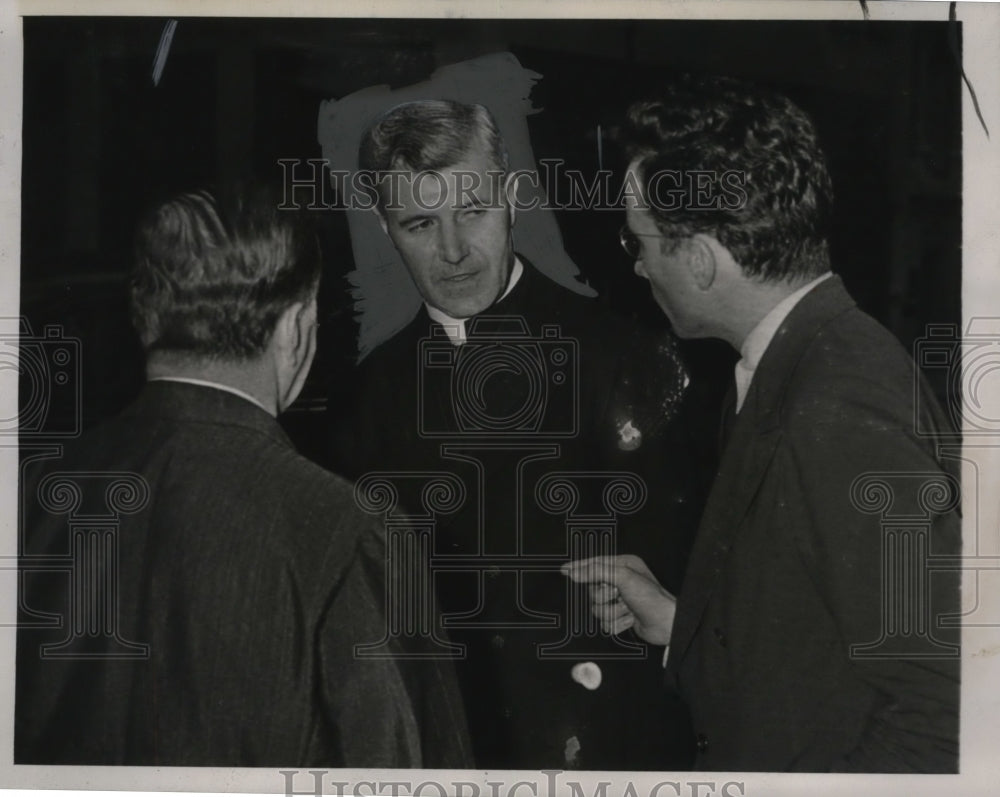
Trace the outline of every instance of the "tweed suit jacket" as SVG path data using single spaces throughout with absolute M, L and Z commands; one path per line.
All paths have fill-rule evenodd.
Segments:
M 467 765 L 467 731 L 449 663 L 355 658 L 355 645 L 378 642 L 385 634 L 385 546 L 380 526 L 354 508 L 351 485 L 298 455 L 275 420 L 252 403 L 222 390 L 173 382 L 150 382 L 130 409 L 66 447 L 64 456 L 28 465 L 21 489 L 26 531 L 21 556 L 26 568 L 17 657 L 15 753 L 16 763 L 245 766 L 458 767 Z M 74 640 L 70 658 L 54 658 L 39 651 L 66 638 L 74 605 L 67 573 L 37 571 L 30 566 L 41 557 L 66 555 L 71 520 L 107 514 L 104 476 L 116 473 L 137 476 L 148 485 L 148 501 L 137 512 L 120 514 L 117 532 L 118 574 L 114 599 L 115 633 L 91 633 Z M 81 504 L 70 518 L 39 494 L 47 477 L 62 473 L 81 487 Z M 121 657 L 121 641 L 148 646 L 144 657 Z M 47 612 L 62 619 L 60 627 L 40 627 L 32 621 Z
M 957 768 L 959 685 L 958 631 L 959 593 L 956 572 L 932 572 L 934 557 L 961 554 L 956 462 L 940 457 L 933 438 L 920 437 L 916 429 L 947 431 L 948 423 L 906 352 L 889 333 L 857 308 L 836 276 L 809 292 L 784 321 L 763 356 L 732 430 L 702 519 L 679 600 L 669 651 L 668 673 L 691 707 L 698 744 L 697 768 L 710 770 L 893 771 L 955 772 Z

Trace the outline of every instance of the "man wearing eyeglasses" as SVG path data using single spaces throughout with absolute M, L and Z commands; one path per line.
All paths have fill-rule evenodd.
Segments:
M 891 334 L 858 309 L 831 268 L 827 240 L 832 198 L 830 179 L 811 119 L 783 96 L 723 80 L 679 83 L 660 99 L 632 106 L 623 136 L 642 195 L 628 200 L 622 241 L 678 336 L 723 339 L 741 354 L 722 431 L 725 447 L 678 597 L 662 586 L 638 556 L 604 557 L 571 562 L 564 570 L 574 581 L 592 584 L 593 612 L 609 630 L 633 629 L 647 641 L 667 647 L 667 677 L 690 705 L 697 741 L 697 768 L 711 770 L 914 772 L 957 772 L 960 655 L 958 572 L 930 572 L 933 558 L 961 555 L 958 468 L 915 429 L 948 434 L 948 422 L 908 355 Z M 721 194 L 714 209 L 668 207 L 653 189 L 657 176 L 695 173 L 743 187 L 745 200 L 734 209 Z
M 611 524 L 618 550 L 642 550 L 661 565 L 660 576 L 677 584 L 698 517 L 684 427 L 674 421 L 686 378 L 671 339 L 658 340 L 659 350 L 596 303 L 552 282 L 513 248 L 516 184 L 508 172 L 507 151 L 495 122 L 486 107 L 430 100 L 397 106 L 376 120 L 361 139 L 360 168 L 378 176 L 378 217 L 425 302 L 412 322 L 362 362 L 356 411 L 340 418 L 341 439 L 353 440 L 345 470 L 356 477 L 379 472 L 400 491 L 400 504 L 418 513 L 425 510 L 420 473 L 457 477 L 465 501 L 433 515 L 432 569 L 450 639 L 466 647 L 457 662 L 478 767 L 507 769 L 686 767 L 693 747 L 687 722 L 667 704 L 651 701 L 624 715 L 618 707 L 643 682 L 654 689 L 660 678 L 658 657 L 628 658 L 640 651 L 606 636 L 584 640 L 575 634 L 566 583 L 558 569 L 575 540 L 567 523 Z M 622 473 L 641 482 L 639 505 L 608 516 L 617 499 L 603 488 Z M 547 477 L 566 473 L 567 493 L 546 491 Z M 580 488 L 578 504 L 557 508 L 557 497 Z M 586 617 L 586 594 L 576 589 L 581 617 Z M 672 460 L 653 455 L 668 448 Z

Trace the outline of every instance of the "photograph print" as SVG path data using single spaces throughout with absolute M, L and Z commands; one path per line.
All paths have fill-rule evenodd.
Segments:
M 860 7 L 845 20 L 363 18 L 24 16 L 19 311 L 4 341 L 17 373 L 18 414 L 6 437 L 17 446 L 16 655 L 13 695 L 13 766 L 269 768 L 275 791 L 311 793 L 339 770 L 444 770 L 476 785 L 484 773 L 525 769 L 550 780 L 598 770 L 617 782 L 635 773 L 933 773 L 967 772 L 959 743 L 964 623 L 989 626 L 988 602 L 968 599 L 981 574 L 963 558 L 963 514 L 984 488 L 969 477 L 968 439 L 998 432 L 988 409 L 966 410 L 976 338 L 962 311 L 969 278 L 963 240 L 963 137 L 986 137 L 991 119 L 962 113 L 975 96 L 996 90 L 967 74 L 962 42 L 971 29 L 940 3 L 936 21 L 866 19 Z

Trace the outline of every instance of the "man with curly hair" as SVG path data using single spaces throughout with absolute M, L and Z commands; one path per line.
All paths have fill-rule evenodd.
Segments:
M 666 646 L 667 677 L 691 706 L 698 750 L 696 767 L 709 770 L 898 771 L 955 772 L 958 764 L 959 657 L 957 617 L 961 606 L 956 573 L 929 573 L 928 556 L 961 554 L 957 467 L 914 429 L 948 431 L 947 421 L 907 353 L 888 331 L 858 309 L 831 268 L 828 240 L 832 198 L 831 182 L 813 124 L 807 115 L 784 96 L 726 80 L 679 82 L 660 98 L 632 106 L 623 133 L 636 192 L 628 199 L 621 241 L 679 336 L 722 338 L 741 354 L 722 428 L 722 457 L 678 597 L 669 594 L 636 556 L 582 560 L 564 567 L 571 579 L 591 584 L 593 611 L 608 629 L 632 628 L 646 640 Z

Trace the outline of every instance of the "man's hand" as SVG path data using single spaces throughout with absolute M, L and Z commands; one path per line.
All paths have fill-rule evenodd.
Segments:
M 676 599 L 662 587 L 642 560 L 635 555 L 621 555 L 616 557 L 597 557 L 569 562 L 562 566 L 561 571 L 575 582 L 589 584 L 593 613 L 606 633 L 617 634 L 632 627 L 641 638 L 653 644 L 664 645 L 669 644 L 676 607 Z

